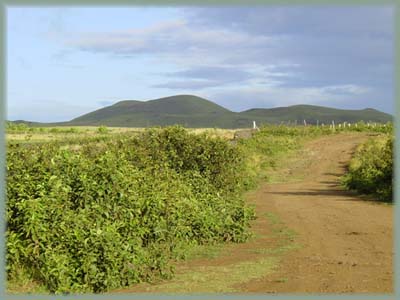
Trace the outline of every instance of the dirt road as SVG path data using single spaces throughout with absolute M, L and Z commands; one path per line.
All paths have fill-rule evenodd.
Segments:
M 275 183 L 265 184 L 256 191 L 248 195 L 248 200 L 255 205 L 258 217 L 252 225 L 255 237 L 247 243 L 227 246 L 214 258 L 192 260 L 178 264 L 176 278 L 172 280 L 150 285 L 142 284 L 120 292 L 222 292 L 263 293 L 393 293 L 393 233 L 393 207 L 372 201 L 362 200 L 353 193 L 345 191 L 339 186 L 339 178 L 344 172 L 344 167 L 356 145 L 365 140 L 367 135 L 354 133 L 323 137 L 309 142 L 297 156 L 287 159 L 274 175 Z
M 249 282 L 242 286 L 242 291 L 253 292 L 267 291 L 284 292 L 329 292 L 333 293 L 346 292 L 393 292 L 393 236 L 392 232 L 393 218 L 393 208 L 389 206 L 361 200 L 351 193 L 342 190 L 339 185 L 339 178 L 344 172 L 344 166 L 351 156 L 351 152 L 357 144 L 364 140 L 366 136 L 341 135 L 333 137 L 325 137 L 307 144 L 305 159 L 297 161 L 290 172 L 303 177 L 301 182 L 266 185 L 256 193 L 255 200 L 259 209 L 273 212 L 279 216 L 287 226 L 297 231 L 296 242 L 302 246 L 296 251 L 292 251 L 285 256 L 278 271 L 271 276 Z M 288 280 L 284 283 L 278 282 L 273 278 L 284 277 Z

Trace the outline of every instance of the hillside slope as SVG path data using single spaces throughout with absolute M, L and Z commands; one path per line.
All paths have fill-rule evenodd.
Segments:
M 84 115 L 74 119 L 69 122 L 72 125 L 97 125 L 102 124 L 112 126 L 144 127 L 151 126 L 160 126 L 177 124 L 181 124 L 190 127 L 203 127 L 208 124 L 216 126 L 224 127 L 224 124 L 230 123 L 231 117 L 234 113 L 210 101 L 196 96 L 188 95 L 178 95 L 169 97 L 146 101 L 125 100 Z
M 295 106 L 273 108 L 271 109 L 252 109 L 242 112 L 241 114 L 261 120 L 267 120 L 272 123 L 289 122 L 296 122 L 294 121 L 302 122 L 305 120 L 309 123 L 331 123 L 332 121 L 339 122 L 359 122 L 357 121 L 386 122 L 391 121 L 392 116 L 374 109 L 368 108 L 361 110 L 348 110 L 325 107 L 321 106 L 305 105 L 293 105 Z
M 37 126 L 97 126 L 102 125 L 120 127 L 138 127 L 165 126 L 178 124 L 193 128 L 205 127 L 232 128 L 247 128 L 252 126 L 253 119 L 258 125 L 269 123 L 295 123 L 302 124 L 304 119 L 309 124 L 339 122 L 356 122 L 360 121 L 383 122 L 392 121 L 392 116 L 371 108 L 360 110 L 347 110 L 309 105 L 298 105 L 268 109 L 264 108 L 257 108 L 239 112 L 233 112 L 217 104 L 206 99 L 191 95 L 179 95 L 146 101 L 125 100 L 83 115 L 67 122 L 49 123 L 25 122 Z

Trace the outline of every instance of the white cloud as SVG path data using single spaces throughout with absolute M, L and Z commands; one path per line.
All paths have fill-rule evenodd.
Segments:
M 339 94 L 358 95 L 368 93 L 371 89 L 367 87 L 360 86 L 349 84 L 345 85 L 341 85 L 324 87 L 322 89 L 324 92 L 334 94 Z
M 393 8 L 388 6 L 372 7 L 363 6 L 343 7 L 293 7 L 216 7 L 184 9 L 179 19 L 166 22 L 160 22 L 144 28 L 92 33 L 82 33 L 68 37 L 65 41 L 69 46 L 90 52 L 115 55 L 120 57 L 133 58 L 143 54 L 151 64 L 164 63 L 171 64 L 184 71 L 175 73 L 177 80 L 171 80 L 171 74 L 161 74 L 165 79 L 154 84 L 149 82 L 149 88 L 162 88 L 170 91 L 201 92 L 212 95 L 229 95 L 233 98 L 262 105 L 265 98 L 274 105 L 288 105 L 302 103 L 338 104 L 357 100 L 359 96 L 371 97 L 381 93 L 382 97 L 388 97 L 387 91 L 393 87 Z M 216 67 L 232 70 L 232 74 L 217 77 Z M 242 71 L 252 75 L 235 80 L 230 80 Z M 394 99 L 389 97 L 380 100 L 388 103 Z M 201 67 L 205 70 L 201 75 L 195 74 Z M 337 18 L 341 22 L 332 22 Z
M 288 106 L 299 104 L 309 104 L 326 106 L 330 106 L 333 102 L 340 106 L 347 105 L 350 101 L 354 106 L 358 100 L 360 106 L 363 106 L 363 98 L 358 96 L 366 94 L 369 90 L 368 88 L 352 85 L 343 86 L 307 87 L 303 88 L 299 87 L 292 88 L 275 86 L 267 87 L 246 87 L 227 90 L 220 90 L 206 94 L 209 98 L 226 107 L 234 107 L 235 110 L 240 111 L 252 108 Z

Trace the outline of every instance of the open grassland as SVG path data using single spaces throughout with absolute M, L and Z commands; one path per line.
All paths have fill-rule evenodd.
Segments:
M 169 279 L 175 274 L 171 262 L 187 258 L 193 249 L 227 243 L 244 243 L 251 237 L 250 223 L 255 217 L 254 207 L 245 200 L 245 192 L 256 187 L 259 182 L 271 180 L 269 174 L 278 169 L 283 158 L 300 149 L 305 142 L 326 135 L 363 131 L 373 135 L 383 135 L 391 132 L 391 126 L 370 126 L 360 123 L 358 127 L 300 126 L 267 126 L 255 131 L 246 139 L 233 139 L 236 131 L 213 129 L 189 130 L 179 127 L 145 129 L 94 127 L 74 128 L 34 128 L 8 128 L 7 153 L 7 266 L 8 290 L 12 292 L 44 291 L 54 293 L 103 292 L 142 282 L 151 282 L 160 278 Z M 234 274 L 247 270 L 249 265 L 243 264 L 234 270 Z M 265 260 L 265 267 L 272 262 Z M 18 134 L 24 137 L 18 141 Z
M 34 143 L 47 142 L 55 140 L 71 140 L 85 138 L 92 138 L 106 135 L 130 133 L 131 134 L 139 134 L 146 130 L 146 128 L 118 127 L 94 126 L 73 126 L 67 127 L 63 126 L 47 127 L 29 127 L 23 124 L 11 125 L 7 129 L 6 140 L 7 142 L 28 143 Z M 235 132 L 241 131 L 245 131 L 248 129 L 231 129 L 209 128 L 194 128 L 192 129 L 187 129 L 190 133 L 199 134 L 206 133 L 210 136 L 219 137 L 230 140 L 234 138 Z

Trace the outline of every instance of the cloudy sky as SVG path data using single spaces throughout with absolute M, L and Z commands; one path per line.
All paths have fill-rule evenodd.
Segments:
M 179 7 L 121 7 L 117 8 L 9 7 L 7 11 L 7 84 L 8 120 L 22 119 L 36 121 L 64 121 L 124 99 L 146 100 L 179 94 L 192 94 L 204 97 L 234 111 L 258 107 L 266 108 L 299 104 L 310 104 L 350 109 L 374 108 L 394 114 L 394 10 L 392 6 L 327 6 Z

